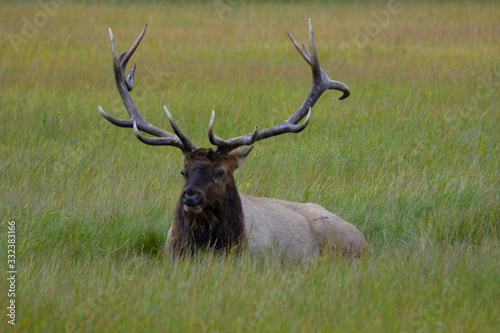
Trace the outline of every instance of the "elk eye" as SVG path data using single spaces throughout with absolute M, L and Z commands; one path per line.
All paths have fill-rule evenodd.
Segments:
M 225 174 L 225 170 L 220 170 L 215 174 L 215 178 L 217 179 L 223 177 Z

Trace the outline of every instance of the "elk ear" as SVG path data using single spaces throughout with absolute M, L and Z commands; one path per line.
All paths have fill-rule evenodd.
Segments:
M 241 166 L 254 147 L 253 145 L 247 148 L 231 152 L 229 155 L 229 156 L 233 156 L 237 159 L 236 160 L 237 163 L 236 168 L 242 167 Z

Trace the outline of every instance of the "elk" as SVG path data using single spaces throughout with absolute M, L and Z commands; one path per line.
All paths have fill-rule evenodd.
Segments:
M 347 257 L 358 257 L 367 244 L 361 232 L 354 226 L 319 205 L 311 203 L 297 203 L 271 198 L 247 196 L 238 191 L 233 177 L 235 170 L 239 168 L 252 150 L 254 142 L 286 133 L 298 133 L 305 129 L 309 122 L 313 105 L 328 88 L 342 91 L 341 101 L 350 95 L 350 89 L 343 83 L 332 80 L 320 66 L 314 40 L 311 20 L 309 20 L 310 52 L 304 45 L 300 46 L 291 34 L 287 33 L 294 46 L 312 69 L 312 85 L 303 103 L 287 120 L 276 126 L 260 130 L 257 125 L 251 133 L 225 140 L 214 134 L 215 113 L 212 114 L 208 129 L 208 136 L 213 148 L 197 148 L 180 128 L 165 105 L 165 110 L 174 133 L 154 126 L 145 120 L 134 103 L 129 92 L 133 89 L 136 63 L 126 77 L 125 72 L 127 64 L 143 38 L 147 27 L 147 23 L 135 42 L 128 51 L 119 56 L 111 29 L 109 29 L 116 86 L 131 119 L 118 119 L 106 113 L 99 104 L 98 108 L 103 117 L 116 126 L 133 128 L 136 137 L 145 144 L 174 146 L 182 150 L 184 166 L 181 173 L 186 181 L 175 207 L 174 218 L 166 239 L 165 250 L 173 257 L 192 256 L 198 249 L 207 249 L 219 252 L 225 252 L 247 246 L 251 252 L 260 254 L 267 250 L 271 250 L 286 258 L 295 258 L 303 261 L 315 257 L 323 250 L 330 248 L 341 251 Z M 153 136 L 144 136 L 142 131 Z

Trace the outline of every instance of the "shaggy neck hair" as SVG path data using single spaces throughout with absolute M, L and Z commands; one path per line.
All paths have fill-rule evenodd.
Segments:
M 239 248 L 245 242 L 246 238 L 243 209 L 240 197 L 233 179 L 227 184 L 224 195 L 215 196 L 210 199 L 210 205 L 205 207 L 202 212 L 198 214 L 185 212 L 183 205 L 182 196 L 178 200 L 175 211 L 175 218 L 178 222 L 178 241 L 175 246 L 182 253 L 190 255 L 194 254 L 198 249 L 207 250 L 214 250 L 218 252 L 228 251 L 235 247 Z

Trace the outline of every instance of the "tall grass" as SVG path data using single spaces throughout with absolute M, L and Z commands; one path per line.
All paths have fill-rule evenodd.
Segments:
M 0 215 L 2 222 L 16 220 L 18 227 L 19 288 L 17 298 L 19 309 L 17 331 L 268 331 L 459 331 L 493 332 L 500 327 L 499 308 L 499 117 L 500 46 L 499 10 L 494 4 L 468 2 L 423 4 L 400 2 L 400 9 L 362 48 L 346 49 L 374 19 L 373 13 L 387 8 L 387 2 L 284 5 L 237 2 L 226 14 L 219 16 L 213 4 L 84 5 L 78 2 L 64 5 L 25 43 L 11 45 L 7 33 L 23 34 L 23 16 L 30 20 L 40 9 L 38 4 L 1 5 L 0 26 L 5 33 L 0 42 Z M 169 128 L 161 107 L 169 102 L 173 116 L 197 146 L 209 146 L 206 130 L 212 108 L 217 112 L 216 132 L 224 138 L 250 132 L 257 123 L 262 129 L 280 122 L 298 107 L 309 89 L 310 71 L 283 33 L 287 29 L 300 41 L 307 41 L 307 17 L 312 17 L 320 61 L 332 78 L 348 83 L 353 95 L 340 103 L 335 92 L 327 92 L 316 105 L 309 128 L 298 135 L 285 135 L 258 143 L 236 178 L 242 193 L 303 202 L 316 202 L 356 225 L 365 234 L 371 249 L 355 264 L 328 253 L 306 267 L 269 257 L 255 258 L 246 255 L 221 259 L 207 255 L 190 262 L 173 263 L 161 253 L 182 181 L 180 176 L 181 154 L 173 147 L 148 147 L 135 139 L 131 130 L 114 128 L 98 114 L 97 105 L 119 118 L 126 115 L 114 85 L 107 28 L 112 27 L 120 52 L 129 47 L 147 21 L 149 31 L 133 59 L 138 64 L 133 99 L 150 123 Z M 7 304 L 6 284 L 1 283 L 0 304 Z M 1 237 L 0 243 L 5 250 L 7 237 Z

